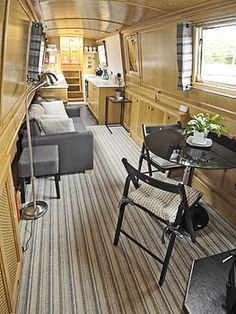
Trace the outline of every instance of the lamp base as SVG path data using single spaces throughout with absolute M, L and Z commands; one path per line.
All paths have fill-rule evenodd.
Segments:
M 47 212 L 48 208 L 48 206 L 46 202 L 42 201 L 36 201 L 36 207 L 34 206 L 34 202 L 31 202 L 25 205 L 20 211 L 21 215 L 21 219 L 32 220 L 33 220 L 37 219 L 41 217 Z

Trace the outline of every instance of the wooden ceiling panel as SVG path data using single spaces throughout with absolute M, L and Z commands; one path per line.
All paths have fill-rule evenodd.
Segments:
M 87 38 L 92 39 L 103 38 L 107 36 L 107 33 L 102 32 L 98 31 L 82 29 L 54 29 L 47 33 L 47 36 L 50 37 L 62 37 L 73 36 Z
M 67 0 L 26 0 L 32 3 L 36 13 L 48 29 L 48 34 L 60 34 L 67 35 L 76 34 L 84 34 L 90 38 L 97 39 L 114 32 L 136 24 L 154 19 L 162 18 L 169 15 L 178 14 L 185 11 L 194 10 L 196 11 L 203 6 L 210 7 L 221 0 L 133 0 Z
M 49 31 L 55 29 L 64 29 L 68 28 L 77 29 L 75 28 L 82 29 L 91 29 L 96 30 L 102 32 L 108 33 L 117 31 L 122 26 L 124 26 L 120 23 L 115 23 L 111 21 L 105 21 L 89 19 L 79 19 L 73 18 L 75 19 L 64 19 L 50 20 L 46 21 L 47 30 Z
M 161 12 L 147 8 L 140 7 L 132 5 L 125 3 L 112 2 L 104 1 L 98 1 L 95 0 L 91 1 L 68 1 L 60 2 L 44 1 L 40 3 L 45 21 L 49 20 L 67 18 L 79 18 L 98 19 L 106 21 L 112 21 L 123 24 L 127 25 L 131 25 L 138 22 L 156 17 L 162 14 Z

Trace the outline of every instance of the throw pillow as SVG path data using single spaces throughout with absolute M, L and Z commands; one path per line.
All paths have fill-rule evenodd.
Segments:
M 47 134 L 53 134 L 67 132 L 71 132 L 75 131 L 74 125 L 73 124 L 73 120 L 70 118 L 58 118 L 56 119 L 42 119 L 40 123 L 46 135 Z
M 41 116 L 41 115 L 45 115 L 46 113 L 45 109 L 44 108 L 44 107 L 39 104 L 33 103 L 32 105 L 31 103 L 29 110 L 29 114 L 30 118 L 35 118 L 33 119 L 39 120 Z
M 40 118 L 40 120 L 45 119 L 55 119 L 53 120 L 58 119 L 70 119 L 68 117 L 64 117 L 51 115 L 41 115 Z
M 58 100 L 56 101 L 42 102 L 42 106 L 43 106 L 46 112 L 46 114 L 53 116 L 58 116 L 68 118 L 68 116 L 65 109 L 63 102 L 64 101 Z

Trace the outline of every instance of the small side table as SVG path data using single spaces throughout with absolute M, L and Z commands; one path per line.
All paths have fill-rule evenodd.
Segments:
M 105 124 L 108 129 L 112 135 L 112 132 L 109 127 L 122 126 L 124 127 L 123 123 L 124 117 L 124 109 L 125 103 L 131 102 L 130 100 L 124 97 L 123 97 L 119 99 L 113 96 L 106 96 L 105 116 Z M 121 108 L 120 113 L 120 122 L 118 123 L 108 124 L 108 120 L 109 106 L 109 102 L 116 103 L 116 104 L 120 104 Z

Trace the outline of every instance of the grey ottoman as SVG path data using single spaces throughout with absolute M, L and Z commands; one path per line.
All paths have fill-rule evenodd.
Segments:
M 59 160 L 58 145 L 46 145 L 44 146 L 33 146 L 32 149 L 33 156 L 34 174 L 35 177 L 54 176 L 55 180 L 55 184 L 57 196 L 57 198 L 60 198 L 59 181 L 60 177 L 59 176 Z M 25 190 L 24 186 L 25 182 L 25 178 L 29 178 L 31 176 L 30 172 L 29 151 L 28 147 L 23 149 L 20 157 L 18 165 L 19 174 L 21 187 L 21 200 L 23 204 L 25 201 Z

